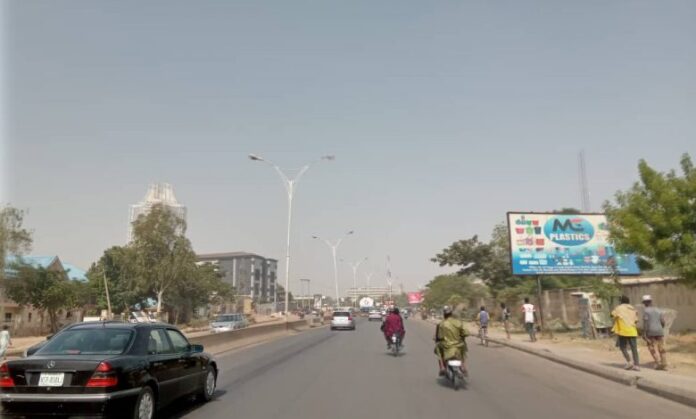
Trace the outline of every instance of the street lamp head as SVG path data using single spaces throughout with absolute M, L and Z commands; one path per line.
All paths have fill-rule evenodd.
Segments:
M 321 157 L 322 160 L 333 161 L 335 160 L 335 155 L 325 155 Z
M 257 155 L 253 154 L 250 154 L 248 155 L 249 159 L 250 159 L 254 161 L 266 161 L 263 158 Z
M 353 235 L 354 233 L 354 231 L 352 230 L 348 232 L 347 235 Z
M 315 239 L 319 239 L 319 237 L 318 236 L 314 236 L 313 234 L 312 238 Z

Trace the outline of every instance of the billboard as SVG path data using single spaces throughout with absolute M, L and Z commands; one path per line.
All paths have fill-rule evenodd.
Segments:
M 407 294 L 408 298 L 408 303 L 411 304 L 418 304 L 422 303 L 423 300 L 422 295 L 420 292 L 410 292 Z
M 509 212 L 508 217 L 508 224 L 511 254 L 512 274 L 518 276 L 557 275 L 612 275 L 612 265 L 620 275 L 639 275 L 640 271 L 634 255 L 616 254 L 614 247 L 610 242 L 606 217 L 601 214 L 562 214 Z
M 375 302 L 373 298 L 367 297 L 363 297 L 359 302 L 359 306 L 362 308 L 369 308 L 373 307 Z

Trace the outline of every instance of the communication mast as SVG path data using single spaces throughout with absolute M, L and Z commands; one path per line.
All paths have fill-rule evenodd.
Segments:
M 580 188 L 581 208 L 583 212 L 591 212 L 591 208 L 590 195 L 587 178 L 587 171 L 586 167 L 585 154 L 584 150 L 581 150 L 578 157 L 579 163 L 579 176 Z

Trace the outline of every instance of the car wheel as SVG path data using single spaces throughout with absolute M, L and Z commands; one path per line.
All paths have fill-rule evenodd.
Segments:
M 154 417 L 155 409 L 156 404 L 153 390 L 148 386 L 144 386 L 141 390 L 138 396 L 137 400 L 133 414 L 133 419 L 151 419 Z
M 199 397 L 202 401 L 207 402 L 213 399 L 215 393 L 216 387 L 216 375 L 215 370 L 211 367 L 207 373 L 200 392 Z

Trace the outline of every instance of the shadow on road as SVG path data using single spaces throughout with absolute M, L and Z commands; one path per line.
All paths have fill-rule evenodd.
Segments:
M 217 390 L 213 399 L 209 402 L 205 403 L 193 397 L 184 398 L 170 405 L 158 413 L 156 417 L 158 419 L 177 419 L 182 418 L 203 406 L 207 404 L 222 403 L 221 398 L 228 392 L 224 390 Z

